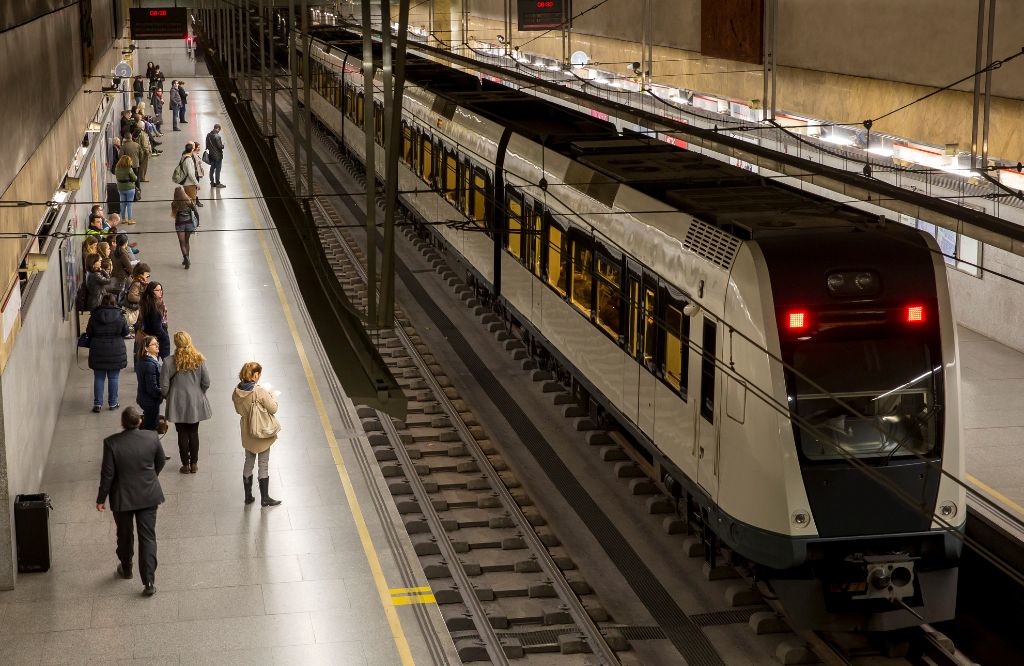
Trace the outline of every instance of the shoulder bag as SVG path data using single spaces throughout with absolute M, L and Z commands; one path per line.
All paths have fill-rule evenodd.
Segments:
M 201 158 L 203 162 L 209 165 L 212 164 L 212 163 L 209 156 L 209 152 L 208 150 L 204 150 L 202 154 Z
M 266 439 L 277 435 L 281 429 L 281 425 L 274 416 L 265 407 L 260 401 L 257 395 L 254 398 L 249 414 L 249 434 L 253 437 L 259 439 Z

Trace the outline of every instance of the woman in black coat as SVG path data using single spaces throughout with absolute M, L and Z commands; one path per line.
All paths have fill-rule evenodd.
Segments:
M 162 398 L 160 383 L 161 362 L 158 357 L 159 341 L 153 336 L 147 336 L 143 339 L 138 358 L 135 363 L 135 370 L 138 382 L 136 402 L 143 411 L 143 422 L 140 429 L 149 430 L 156 430 Z
M 97 414 L 101 411 L 105 382 L 108 388 L 108 404 L 111 411 L 119 407 L 118 396 L 120 370 L 127 366 L 127 356 L 124 339 L 128 334 L 128 327 L 122 312 L 116 304 L 116 298 L 111 294 L 106 294 L 98 307 L 93 310 L 87 326 L 89 341 L 88 366 L 94 373 L 94 403 L 92 411 Z
M 140 312 L 136 327 L 140 327 L 143 334 L 157 338 L 159 345 L 159 358 L 163 359 L 170 355 L 170 340 L 167 325 L 167 311 L 164 305 L 162 284 L 154 281 L 147 284 L 140 303 Z

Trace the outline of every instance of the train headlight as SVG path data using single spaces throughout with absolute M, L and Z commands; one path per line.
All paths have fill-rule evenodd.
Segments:
M 827 274 L 826 285 L 830 294 L 834 296 L 845 297 L 865 297 L 878 295 L 880 288 L 880 279 L 877 273 L 870 271 L 844 271 Z
M 949 519 L 955 517 L 958 512 L 958 508 L 955 502 L 950 501 L 946 501 L 941 503 L 938 509 L 938 513 L 942 518 Z
M 807 511 L 799 510 L 792 513 L 791 519 L 794 526 L 800 528 L 805 528 L 810 525 L 811 520 L 810 515 Z

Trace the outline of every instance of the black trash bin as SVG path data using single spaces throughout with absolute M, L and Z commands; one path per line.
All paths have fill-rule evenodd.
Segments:
M 51 559 L 49 527 L 48 523 L 49 511 L 52 507 L 49 496 L 45 494 L 17 494 L 14 506 L 15 528 L 17 547 L 18 571 L 22 573 L 49 571 Z

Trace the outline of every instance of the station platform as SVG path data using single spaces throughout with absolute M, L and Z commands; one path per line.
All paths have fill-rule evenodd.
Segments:
M 14 590 L 0 592 L 0 664 L 364 664 L 457 663 L 457 656 L 378 468 L 358 454 L 368 444 L 352 403 L 345 397 L 327 365 L 244 154 L 204 65 L 183 57 L 183 49 L 144 48 L 140 59 L 161 62 L 168 80 L 182 78 L 190 92 L 184 131 L 171 132 L 170 111 L 164 110 L 163 155 L 151 159 L 144 201 L 135 204 L 137 225 L 127 228 L 156 280 L 164 285 L 171 332 L 187 330 L 206 358 L 213 382 L 208 394 L 215 416 L 200 425 L 201 448 L 198 474 L 180 474 L 174 428 L 162 440 L 169 459 L 160 479 L 167 500 L 158 510 L 156 596 L 144 598 L 137 570 L 132 581 L 117 578 L 114 524 L 110 512 L 97 512 L 95 505 L 103 438 L 119 431 L 120 410 L 92 413 L 92 378 L 84 349 L 70 371 L 41 487 L 52 498 L 51 527 L 52 567 L 48 573 L 20 574 Z M 281 391 L 279 418 L 284 428 L 270 458 L 271 494 L 284 503 L 276 507 L 243 504 L 239 423 L 230 398 L 241 363 L 257 359 L 264 367 L 263 383 Z M 183 269 L 170 215 L 171 175 L 186 141 L 201 140 L 219 122 L 227 148 L 223 169 L 224 189 L 211 191 L 208 178 L 202 183 L 201 231 L 192 239 L 191 270 Z M 130 366 L 120 376 L 121 407 L 135 403 L 136 380 Z
M 961 367 L 962 397 L 962 420 L 966 454 L 967 482 L 979 492 L 985 495 L 1024 522 L 1024 354 L 961 325 L 958 330 Z

